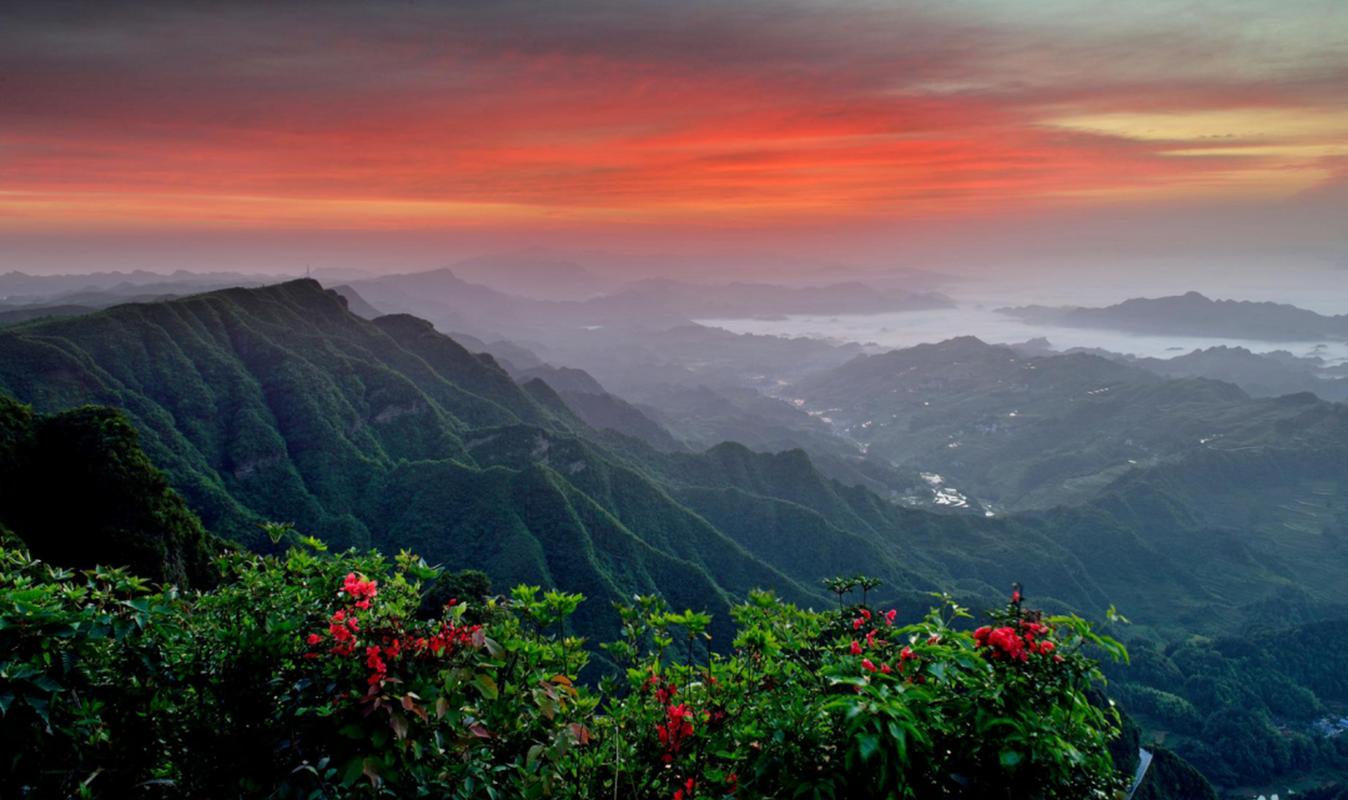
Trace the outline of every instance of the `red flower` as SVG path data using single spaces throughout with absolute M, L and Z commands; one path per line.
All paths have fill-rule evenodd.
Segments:
M 862 625 L 863 625 L 864 621 L 862 618 L 855 618 L 852 626 L 854 630 L 859 630 Z
M 385 662 L 381 656 L 381 648 L 378 646 L 369 646 L 366 651 L 367 654 L 366 665 L 373 672 L 369 677 L 368 682 L 372 685 L 382 682 L 387 675 L 387 667 Z
M 348 617 L 344 611 L 339 610 L 330 618 L 329 632 L 338 643 L 350 642 L 354 638 L 352 632 L 359 630 L 357 620 L 353 617 Z
M 852 655 L 860 655 L 862 651 L 860 643 L 856 640 L 852 640 L 850 646 L 850 651 Z
M 666 721 L 657 725 L 657 736 L 661 744 L 665 748 L 665 752 L 662 756 L 663 763 L 671 763 L 682 746 L 684 740 L 692 736 L 694 731 L 691 721 L 693 716 L 692 710 L 685 704 L 667 706 L 666 712 Z
M 894 624 L 897 613 L 896 609 L 890 609 L 885 615 L 886 624 L 890 626 Z
M 861 662 L 861 666 L 868 671 L 873 672 L 877 671 L 877 668 L 873 662 L 869 659 L 863 659 Z
M 1020 623 L 1027 641 L 1033 641 L 1036 636 L 1049 632 L 1048 626 L 1038 622 L 1028 620 L 1024 620 Z
M 1004 656 L 1009 659 L 1024 661 L 1028 658 L 1025 641 L 1010 627 L 999 627 L 986 634 L 986 645 L 994 650 L 994 657 Z
M 317 633 L 312 633 L 307 637 L 306 641 L 308 645 L 313 646 L 319 644 L 322 640 L 322 636 Z
M 917 660 L 918 657 L 913 650 L 909 646 L 905 646 L 900 653 L 900 661 L 901 663 L 913 660 Z
M 377 581 L 367 580 L 352 572 L 347 575 L 343 583 L 343 590 L 358 601 L 366 602 L 362 608 L 368 608 L 368 601 L 374 598 L 377 593 Z

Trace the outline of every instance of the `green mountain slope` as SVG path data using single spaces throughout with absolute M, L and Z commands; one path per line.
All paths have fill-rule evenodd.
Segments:
M 1134 467 L 1170 463 L 1204 451 L 1239 451 L 1249 448 L 1294 450 L 1331 444 L 1348 448 L 1348 406 L 1322 402 L 1309 393 L 1254 400 L 1233 385 L 1205 379 L 1166 379 L 1142 369 L 1084 353 L 1028 358 L 1013 350 L 967 337 L 857 359 L 790 388 L 808 407 L 828 416 L 842 433 L 867 446 L 869 453 L 901 465 L 940 474 L 948 484 L 1003 509 L 1041 508 L 1090 498 Z
M 369 531 L 353 512 L 371 474 L 402 459 L 447 458 L 469 461 L 460 434 L 476 426 L 523 421 L 554 425 L 554 420 L 499 371 L 410 317 L 391 317 L 371 324 L 347 312 L 343 301 L 308 280 L 257 290 L 226 290 L 167 303 L 127 305 L 84 317 L 10 328 L 0 342 L 0 386 L 41 409 L 58 409 L 92 401 L 125 409 L 142 434 L 147 453 L 167 470 L 210 528 L 247 542 L 255 538 L 253 523 L 262 518 L 292 519 L 346 544 L 368 543 Z
M 207 586 L 215 583 L 214 559 L 223 543 L 206 533 L 198 519 L 139 448 L 135 431 L 121 414 L 108 408 L 82 407 L 52 415 L 40 415 L 0 395 L 0 528 L 22 539 L 32 553 L 54 563 L 73 568 L 87 568 L 99 564 L 127 564 L 139 575 L 184 586 Z
M 485 566 L 503 583 L 524 580 L 570 586 L 610 600 L 651 591 L 724 610 L 727 593 L 737 596 L 756 586 L 774 586 L 796 600 L 822 596 L 812 580 L 803 584 L 759 561 L 619 457 L 578 438 L 591 433 L 543 383 L 519 386 L 488 357 L 474 356 L 415 317 L 391 316 L 368 322 L 349 313 L 342 299 L 307 280 L 255 290 L 228 290 L 161 304 L 121 306 L 89 316 L 14 327 L 0 337 L 0 388 L 50 411 L 95 401 L 123 408 L 141 432 L 147 449 L 213 529 L 245 543 L 260 544 L 256 524 L 265 519 L 290 520 L 340 546 L 416 547 L 428 557 L 452 565 Z M 613 623 L 580 619 L 586 633 L 611 632 Z M 573 562 L 577 554 L 588 554 L 585 570 Z
M 652 590 L 712 607 L 757 586 L 768 586 L 801 603 L 826 601 L 820 580 L 842 571 L 873 573 L 886 582 L 880 598 L 916 605 L 928 591 L 950 588 L 975 605 L 999 596 L 1013 580 L 1052 594 L 1057 604 L 1097 615 L 1116 602 L 1145 626 L 1173 618 L 1211 633 L 1231 630 L 1250 601 L 1273 599 L 1296 580 L 1311 609 L 1330 601 L 1335 555 L 1317 544 L 1268 550 L 1233 532 L 1231 520 L 1196 518 L 1184 497 L 1192 490 L 1169 482 L 1117 486 L 1086 505 L 1006 518 L 926 513 L 899 507 L 866 490 L 825 478 L 801 450 L 764 455 L 730 443 L 699 454 L 661 452 L 637 440 L 588 428 L 542 380 L 519 385 L 489 356 L 474 355 L 421 320 L 400 314 L 367 321 L 350 313 L 341 297 L 307 280 L 258 289 L 221 291 L 163 303 L 120 306 L 85 317 L 29 323 L 0 331 L 0 388 L 47 412 L 96 401 L 125 409 L 150 454 L 214 532 L 257 545 L 261 519 L 292 521 L 340 546 L 410 547 L 452 567 L 485 567 L 501 584 L 522 581 L 556 584 L 606 599 Z M 577 622 L 588 634 L 611 628 L 606 611 Z M 1335 415 L 1311 404 L 1286 411 L 1287 420 Z M 1062 373 L 1084 388 L 1102 377 L 1070 368 Z M 1147 375 L 1142 391 L 1167 385 Z M 1092 361 L 1092 369 L 1121 369 Z

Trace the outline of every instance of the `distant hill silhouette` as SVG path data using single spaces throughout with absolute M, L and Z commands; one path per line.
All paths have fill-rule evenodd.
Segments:
M 1157 298 L 1134 298 L 1112 306 L 1097 308 L 1031 306 L 997 309 L 1002 313 L 1033 323 L 1075 327 L 1105 328 L 1143 334 L 1163 334 L 1193 336 L 1210 336 L 1272 341 L 1348 340 L 1348 315 L 1326 316 L 1290 305 L 1265 302 L 1213 300 L 1197 292 L 1189 292 L 1183 295 Z

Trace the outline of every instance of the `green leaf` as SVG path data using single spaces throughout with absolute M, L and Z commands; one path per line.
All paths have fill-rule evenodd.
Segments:
M 378 768 L 378 763 L 374 758 L 370 757 L 365 759 L 362 766 L 362 774 L 368 778 L 372 787 L 378 787 L 382 781 Z
M 409 721 L 403 714 L 394 712 L 390 716 L 390 725 L 398 740 L 406 739 L 409 728 Z
M 473 683 L 485 699 L 490 700 L 495 700 L 499 695 L 498 685 L 494 679 L 484 673 L 479 673 L 475 678 Z
M 40 673 L 29 678 L 29 683 L 44 691 L 54 693 L 65 689 L 61 684 L 48 676 Z
M 857 744 L 859 753 L 863 761 L 869 761 L 880 749 L 879 737 L 873 734 L 865 734 L 858 737 Z

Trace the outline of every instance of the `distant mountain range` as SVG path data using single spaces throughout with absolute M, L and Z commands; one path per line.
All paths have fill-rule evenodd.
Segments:
M 951 517 L 902 510 L 869 492 L 826 480 L 800 450 L 768 457 L 731 444 L 700 454 L 659 453 L 641 442 L 594 431 L 541 379 L 518 384 L 489 357 L 475 356 L 416 318 L 396 314 L 368 322 L 350 313 L 341 297 L 308 280 L 255 290 L 233 289 L 168 302 L 122 306 L 83 317 L 24 324 L 0 330 L 0 388 L 48 412 L 96 401 L 127 410 L 148 452 L 214 531 L 256 545 L 260 519 L 290 520 L 341 545 L 412 547 L 453 566 L 485 565 L 502 581 L 554 582 L 562 576 L 600 597 L 644 589 L 722 599 L 755 585 L 773 585 L 802 598 L 821 596 L 816 580 L 867 553 L 863 561 L 896 591 L 924 591 L 957 576 L 983 575 L 989 595 L 1027 573 L 1078 608 L 1130 595 L 1120 564 L 1076 564 L 1091 551 L 1069 544 L 1057 522 L 990 520 L 974 528 Z M 1198 402 L 1249 404 L 1236 389 L 1217 385 L 1177 395 Z M 965 341 L 954 345 L 989 364 L 1015 356 L 1008 350 Z M 553 564 L 554 543 L 564 540 L 567 553 L 595 552 L 590 566 Z M 1094 370 L 1135 373 L 1154 391 L 1169 384 L 1142 371 L 1090 358 Z M 1075 357 L 1065 357 L 1063 370 L 1083 392 L 1097 384 Z M 841 368 L 832 380 L 855 389 L 848 376 L 876 372 L 884 360 Z M 1013 541 L 1035 540 L 1049 560 L 1023 558 L 1005 549 Z M 671 586 L 671 559 L 688 563 L 699 581 Z M 1177 518 L 1146 530 L 1148 541 L 1189 523 Z M 552 376 L 574 394 L 592 386 L 576 375 Z M 1055 379 L 1042 393 L 1061 394 L 1067 387 Z M 1148 571 L 1153 557 L 1138 555 L 1132 563 Z M 1267 422 L 1276 425 L 1279 406 L 1271 406 Z
M 419 314 L 447 329 L 466 329 L 477 336 L 494 331 L 514 339 L 553 335 L 559 331 L 615 327 L 645 329 L 670 327 L 704 317 L 746 317 L 812 313 L 831 314 L 915 310 L 950 307 L 954 304 L 940 293 L 879 290 L 856 282 L 807 288 L 745 283 L 697 284 L 666 280 L 638 281 L 614 292 L 583 301 L 534 299 L 509 294 L 461 279 L 453 270 L 442 269 L 351 282 L 351 287 L 375 307 Z
M 303 279 L 270 287 L 222 290 L 168 301 L 122 305 L 83 316 L 27 322 L 0 329 L 0 389 L 36 410 L 0 403 L 0 534 L 45 542 L 51 558 L 79 555 L 58 543 L 94 534 L 105 552 L 156 562 L 154 527 L 184 508 L 158 483 L 161 502 L 127 507 L 129 519 L 158 514 L 156 525 L 108 526 L 92 534 L 63 523 L 15 494 L 15 474 L 32 481 L 78 480 L 76 498 L 96 484 L 53 469 L 70 442 L 103 442 L 90 476 L 131 465 L 125 485 L 157 486 L 146 456 L 213 533 L 266 550 L 263 520 L 289 521 L 339 547 L 409 548 L 449 568 L 482 568 L 501 586 L 525 581 L 589 595 L 571 630 L 593 642 L 614 638 L 619 625 L 611 603 L 645 591 L 712 613 L 714 642 L 729 641 L 731 600 L 761 586 L 802 604 L 828 604 L 821 578 L 864 571 L 885 581 L 873 600 L 908 611 L 928 606 L 929 592 L 947 591 L 978 609 L 994 603 L 1015 580 L 1035 591 L 1035 603 L 1101 618 L 1113 603 L 1133 618 L 1141 668 L 1124 674 L 1134 703 L 1157 725 L 1173 717 L 1183 755 L 1233 782 L 1263 765 L 1204 744 L 1204 732 L 1219 732 L 1234 696 L 1246 712 L 1305 722 L 1327 703 L 1348 700 L 1335 681 L 1348 650 L 1325 645 L 1323 624 L 1348 618 L 1341 582 L 1348 559 L 1348 408 L 1303 395 L 1260 400 L 1220 381 L 1164 378 L 1139 367 L 1085 354 L 1033 357 L 968 338 L 869 357 L 827 345 L 684 326 L 661 333 L 674 372 L 712 376 L 760 356 L 765 374 L 791 374 L 792 358 L 832 365 L 776 386 L 801 404 L 675 380 L 663 409 L 700 409 L 678 414 L 614 397 L 601 374 L 528 361 L 532 348 L 475 342 L 521 359 L 510 370 L 408 314 L 358 317 L 342 295 Z M 941 496 L 972 501 L 958 514 L 907 509 L 866 487 L 892 480 L 860 462 L 835 467 L 856 479 L 834 480 L 801 448 L 763 454 L 731 442 L 695 449 L 683 433 L 704 425 L 733 432 L 737 413 L 755 435 L 826 436 L 836 427 L 856 445 L 901 462 Z M 1248 631 L 1271 621 L 1280 629 L 1268 642 L 1320 637 L 1314 666 L 1277 657 Z M 165 573 L 199 563 L 212 546 L 199 527 L 186 520 L 161 527 L 194 554 L 188 562 L 161 561 Z M 676 445 L 662 451 L 615 425 L 605 431 L 588 421 L 635 415 L 633 423 L 675 432 Z M 1237 728 L 1262 746 L 1281 734 L 1259 721 Z M 1240 647 L 1215 651 L 1196 633 L 1224 638 Z M 1048 506 L 1068 497 L 1077 503 L 1003 515 L 1005 507 Z M 1206 683 L 1174 678 L 1202 662 Z M 639 358 L 654 343 L 639 339 L 620 359 Z M 995 502 L 995 517 L 973 514 L 983 496 Z
M 89 313 L 96 310 L 102 306 L 92 306 L 62 303 L 51 305 L 38 303 L 34 304 L 6 305 L 0 303 L 0 326 L 49 317 L 58 317 L 75 316 Z
M 170 273 L 135 270 L 124 272 L 113 272 L 47 275 L 34 275 L 16 271 L 0 273 L 0 303 L 27 303 L 48 302 L 55 298 L 68 299 L 81 293 L 92 293 L 100 295 L 117 295 L 178 294 L 224 287 L 262 285 L 284 279 L 279 276 L 223 272 L 208 273 L 180 270 Z
M 1167 379 L 1141 367 L 1083 353 L 1028 358 L 1010 347 L 989 345 L 969 336 L 940 343 L 858 358 L 789 387 L 788 393 L 876 456 L 941 474 L 947 483 L 999 508 L 1043 507 L 1086 499 L 1135 466 L 1159 464 L 1205 449 L 1290 448 L 1348 445 L 1348 407 L 1324 402 L 1309 394 L 1256 400 L 1232 384 L 1201 378 Z
M 167 274 L 142 271 L 55 275 L 33 275 L 12 271 L 0 275 L 0 326 L 47 317 L 75 316 L 122 303 L 162 300 L 219 288 L 260 285 L 277 281 L 275 277 L 226 273 L 196 273 L 181 271 Z
M 1100 308 L 1028 306 L 997 309 L 1003 313 L 1031 323 L 1072 327 L 1104 328 L 1142 334 L 1202 336 L 1271 341 L 1348 341 L 1348 315 L 1326 316 L 1290 305 L 1265 302 L 1213 300 L 1197 292 L 1189 292 L 1183 295 L 1157 298 L 1134 298 L 1115 305 Z
M 563 255 L 539 247 L 522 250 L 491 254 L 457 261 L 449 267 L 452 272 L 463 279 L 505 293 L 538 300 L 584 300 L 600 295 L 613 288 L 615 282 L 599 277 L 575 261 Z
M 690 317 L 718 317 L 735 318 L 797 314 L 864 314 L 954 307 L 953 301 L 940 293 L 899 290 L 882 290 L 857 282 L 837 283 L 808 287 L 790 287 L 759 283 L 693 284 L 670 280 L 647 280 L 633 284 L 613 294 L 590 301 L 591 306 L 670 311 Z
M 1254 397 L 1272 397 L 1309 391 L 1324 399 L 1340 402 L 1348 399 L 1348 365 L 1329 365 L 1323 358 L 1315 356 L 1298 356 L 1286 351 L 1256 353 L 1244 347 L 1219 346 L 1196 350 L 1169 358 L 1140 357 L 1097 349 L 1073 348 L 1063 351 L 1053 349 L 1046 338 L 1009 345 L 1023 355 L 1034 356 L 1085 353 L 1136 366 L 1166 377 L 1199 377 L 1233 383 Z

